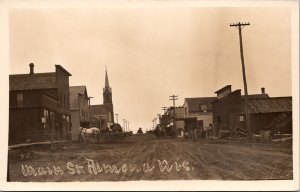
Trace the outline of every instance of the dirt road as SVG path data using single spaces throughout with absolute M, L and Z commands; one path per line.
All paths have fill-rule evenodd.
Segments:
M 211 140 L 191 141 L 175 139 L 162 139 L 158 140 L 151 135 L 143 135 L 139 136 L 135 135 L 128 138 L 125 142 L 112 144 L 98 143 L 83 145 L 72 144 L 66 145 L 51 153 L 48 146 L 9 150 L 9 181 L 111 181 L 134 180 L 181 180 L 186 179 L 209 180 L 244 180 L 267 179 L 292 179 L 292 146 L 291 142 L 283 142 L 261 143 L 259 142 L 249 143 L 225 140 Z

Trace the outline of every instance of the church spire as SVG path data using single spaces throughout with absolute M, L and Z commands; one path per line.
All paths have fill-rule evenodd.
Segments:
M 112 104 L 112 91 L 110 86 L 109 85 L 108 77 L 107 73 L 107 69 L 105 65 L 105 87 L 103 89 L 103 104 Z
M 105 66 L 106 73 L 105 80 L 105 88 L 109 88 L 109 82 L 107 72 L 107 66 Z

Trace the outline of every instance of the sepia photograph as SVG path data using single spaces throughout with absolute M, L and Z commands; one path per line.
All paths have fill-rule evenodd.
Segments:
M 297 1 L 198 1 L 19 1 L 0 1 L 1 10 L 5 10 L 0 17 L 7 29 L 1 31 L 1 39 L 6 39 L 0 54 L 6 56 L 1 74 L 3 81 L 3 119 L 1 151 L 5 157 L 1 162 L 4 181 L 1 190 L 22 186 L 38 185 L 41 190 L 50 189 L 42 186 L 68 186 L 76 190 L 88 183 L 98 187 L 105 184 L 121 186 L 121 190 L 136 189 L 161 189 L 184 190 L 188 189 L 209 190 L 251 189 L 262 190 L 273 189 L 299 190 L 299 5 Z M 250 187 L 244 186 L 244 182 L 249 182 Z

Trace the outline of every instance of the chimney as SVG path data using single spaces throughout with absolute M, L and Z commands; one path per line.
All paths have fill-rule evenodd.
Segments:
M 264 94 L 265 94 L 265 88 L 263 86 L 261 89 L 261 93 Z
M 30 70 L 30 75 L 33 75 L 34 73 L 34 64 L 32 63 L 29 64 Z

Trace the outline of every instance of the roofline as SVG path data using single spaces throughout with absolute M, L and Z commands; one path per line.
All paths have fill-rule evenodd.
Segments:
M 211 98 L 218 98 L 215 96 L 211 96 L 207 97 L 188 97 L 184 99 L 198 99 Z
M 28 76 L 31 74 L 27 73 L 25 74 L 10 74 L 9 77 L 18 76 Z M 38 75 L 51 74 L 55 74 L 55 72 L 46 72 L 42 73 L 35 73 L 31 75 Z
M 291 98 L 292 100 L 292 96 L 282 96 L 278 97 L 269 97 L 255 98 L 247 98 L 252 100 L 259 99 L 286 99 Z
M 46 88 L 32 89 L 15 89 L 9 90 L 9 92 L 16 91 L 18 92 L 23 91 L 33 91 L 44 90 L 55 89 L 59 89 L 56 87 L 52 87 L 54 88 Z
M 228 85 L 224 86 L 224 87 L 220 89 L 213 93 L 218 93 L 224 90 L 225 89 L 230 87 L 230 89 L 232 85 Z
M 69 76 L 72 76 L 69 72 L 60 65 L 55 65 L 55 67 L 59 68 Z
M 103 104 L 98 104 L 94 105 L 89 105 L 89 107 L 96 106 L 103 106 Z
M 77 85 L 73 86 L 68 86 L 71 87 L 85 87 L 86 89 L 86 85 Z

